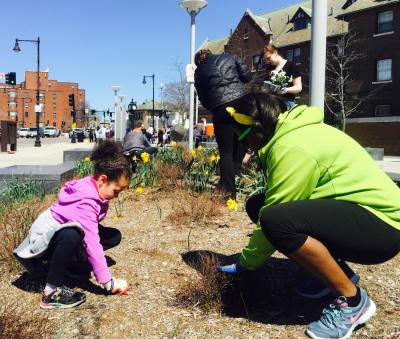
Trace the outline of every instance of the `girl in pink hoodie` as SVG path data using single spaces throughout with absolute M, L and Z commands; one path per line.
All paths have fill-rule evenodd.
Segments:
M 127 294 L 128 287 L 125 280 L 113 278 L 109 270 L 104 253 L 104 248 L 114 247 L 120 242 L 121 236 L 118 230 L 101 226 L 99 222 L 107 215 L 109 200 L 117 197 L 119 193 L 128 187 L 132 173 L 128 162 L 114 142 L 104 141 L 93 151 L 91 159 L 94 163 L 94 174 L 79 180 L 67 182 L 59 192 L 59 201 L 53 205 L 39 216 L 33 224 L 27 237 L 24 241 L 14 252 L 15 256 L 29 271 L 44 260 L 49 262 L 46 284 L 40 305 L 41 308 L 68 308 L 76 306 L 85 301 L 85 294 L 70 289 L 62 285 L 68 268 L 73 264 L 73 259 L 83 251 L 91 267 L 98 283 L 102 285 L 106 292 L 110 294 Z

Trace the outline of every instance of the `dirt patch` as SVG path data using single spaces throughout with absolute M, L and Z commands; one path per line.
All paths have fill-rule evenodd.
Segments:
M 246 281 L 235 282 L 232 287 L 221 294 L 221 307 L 218 311 L 204 312 L 201 306 L 176 305 L 176 295 L 187 282 L 194 280 L 201 281 L 203 271 L 196 264 L 199 257 L 212 256 L 222 263 L 233 262 L 249 239 L 253 226 L 241 207 L 238 211 L 232 211 L 221 205 L 221 214 L 174 224 L 169 218 L 184 201 L 177 201 L 176 195 L 153 189 L 145 189 L 143 194 L 134 194 L 125 200 L 121 218 L 114 219 L 115 211 L 110 205 L 110 213 L 103 224 L 121 229 L 124 238 L 119 246 L 106 252 L 112 264 L 111 271 L 114 276 L 127 279 L 131 288 L 127 296 L 104 296 L 93 279 L 87 282 L 68 281 L 70 286 L 87 292 L 87 301 L 78 308 L 64 311 L 39 311 L 40 283 L 33 284 L 25 274 L 2 275 L 0 281 L 0 291 L 8 301 L 27 314 L 40 314 L 48 317 L 51 325 L 55 327 L 54 334 L 57 338 L 299 338 L 304 336 L 306 324 L 318 318 L 321 307 L 330 300 L 308 301 L 297 296 L 294 291 L 296 284 L 304 273 L 297 265 L 278 254 L 274 255 L 258 273 Z M 378 306 L 377 314 L 366 326 L 355 333 L 353 338 L 400 338 L 400 294 L 399 290 L 400 268 L 400 256 L 382 265 L 371 266 L 351 265 L 362 277 L 360 283 L 369 293 Z

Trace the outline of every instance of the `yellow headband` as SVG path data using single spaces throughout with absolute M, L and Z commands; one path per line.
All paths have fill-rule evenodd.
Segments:
M 253 118 L 247 115 L 240 113 L 236 112 L 234 108 L 232 107 L 226 107 L 226 111 L 234 118 L 234 120 L 240 124 L 250 126 L 254 125 L 254 121 Z

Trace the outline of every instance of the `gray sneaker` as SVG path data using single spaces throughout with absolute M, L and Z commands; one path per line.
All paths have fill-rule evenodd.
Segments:
M 361 301 L 356 307 L 348 307 L 347 300 L 344 296 L 335 299 L 334 303 L 323 309 L 321 318 L 317 321 L 311 323 L 305 332 L 312 338 L 317 339 L 337 338 L 342 339 L 349 338 L 356 327 L 364 323 L 374 315 L 376 311 L 375 303 L 369 298 L 365 290 L 360 287 Z

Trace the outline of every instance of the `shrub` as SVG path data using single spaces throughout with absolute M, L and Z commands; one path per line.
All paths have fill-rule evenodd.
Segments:
M 26 310 L 18 309 L 17 304 L 8 302 L 6 297 L 4 302 L 0 308 L 0 338 L 15 339 L 46 338 L 51 338 L 54 336 L 55 328 L 54 324 L 50 322 L 48 316 L 42 312 L 27 312 Z
M 78 178 L 82 178 L 88 176 L 93 175 L 94 170 L 94 166 L 92 162 L 89 157 L 88 157 L 81 161 L 76 161 L 74 164 L 74 173 Z
M 215 193 L 207 192 L 199 194 L 184 190 L 176 190 L 174 198 L 175 203 L 174 208 L 168 218 L 168 220 L 175 224 L 186 224 L 192 222 L 209 222 L 214 217 L 221 215 L 221 208 L 224 204 L 224 202 L 220 195 Z
M 54 200 L 54 196 L 50 196 L 47 199 L 33 198 L 22 203 L 18 202 L 15 202 L 6 206 L 0 216 L 0 259 L 2 269 L 6 269 L 10 272 L 19 270 L 19 266 L 12 253 L 15 248 L 21 243 L 26 236 L 32 224 L 39 214 L 48 207 Z
M 224 292 L 231 284 L 229 277 L 220 273 L 216 269 L 216 261 L 214 256 L 202 256 L 200 259 L 198 271 L 199 271 L 199 275 L 192 279 L 181 284 L 177 289 L 175 296 L 175 301 L 176 305 L 186 307 L 199 307 L 204 313 L 221 312 L 224 306 L 222 297 Z

